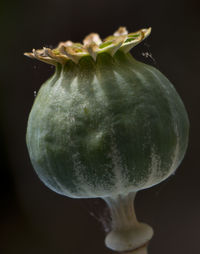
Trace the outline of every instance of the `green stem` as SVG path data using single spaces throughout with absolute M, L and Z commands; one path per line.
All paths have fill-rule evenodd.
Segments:
M 153 231 L 151 227 L 143 223 L 138 222 L 135 212 L 134 207 L 134 201 L 136 193 L 132 192 L 127 195 L 118 195 L 104 198 L 109 207 L 112 220 L 112 229 L 106 237 L 105 242 L 106 246 L 111 249 L 120 252 L 129 251 L 133 251 L 126 254 L 145 254 L 146 249 L 146 245 L 153 236 Z

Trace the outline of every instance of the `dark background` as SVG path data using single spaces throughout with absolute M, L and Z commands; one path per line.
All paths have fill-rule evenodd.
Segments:
M 199 68 L 199 42 L 200 36 L 199 29 L 200 25 L 198 1 L 192 0 L 182 1 L 106 0 L 97 1 L 93 0 L 77 1 L 73 0 L 43 1 L 0 1 L 0 43 L 1 49 L 0 72 L 0 156 L 1 164 L 0 193 L 1 197 L 0 222 L 0 254 L 67 254 L 108 254 L 112 252 L 104 247 L 104 230 L 101 222 L 106 222 L 107 212 L 103 201 L 98 199 L 92 200 L 76 200 L 60 196 L 45 187 L 35 174 L 30 162 L 25 143 L 25 137 L 27 120 L 34 98 L 34 91 L 38 91 L 42 83 L 53 73 L 53 69 L 47 65 L 24 57 L 23 52 L 46 46 L 56 46 L 59 41 L 67 40 L 80 41 L 90 32 L 98 32 L 103 38 L 114 32 L 121 25 L 126 26 L 130 32 L 149 26 L 153 28 L 151 36 L 144 42 L 132 50 L 136 58 L 157 67 L 169 78 L 176 88 L 186 106 L 191 124 L 190 133 L 190 143 L 185 157 L 176 174 L 163 183 L 139 193 L 136 199 L 136 211 L 139 219 L 151 225 L 155 229 L 155 234 L 149 246 L 149 254 L 195 254 L 200 253 L 200 188 L 199 183 L 200 173 L 198 159 L 200 135 L 199 104 L 200 97 Z M 155 60 L 141 56 L 145 52 L 150 52 Z

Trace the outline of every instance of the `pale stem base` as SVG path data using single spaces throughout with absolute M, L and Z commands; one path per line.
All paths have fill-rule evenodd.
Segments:
M 142 223 L 138 222 L 135 212 L 134 207 L 134 201 L 136 193 L 133 192 L 126 195 L 118 195 L 104 198 L 109 207 L 112 220 L 112 229 L 106 237 L 105 242 L 106 246 L 111 249 L 115 251 L 122 252 L 127 252 L 127 254 L 147 254 L 147 244 L 153 235 L 153 229 L 149 225 Z

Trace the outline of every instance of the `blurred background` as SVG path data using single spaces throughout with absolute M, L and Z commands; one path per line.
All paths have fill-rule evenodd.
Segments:
M 108 220 L 108 212 L 103 201 L 99 199 L 89 200 L 75 200 L 58 195 L 45 187 L 35 174 L 30 162 L 25 142 L 25 137 L 28 115 L 34 100 L 34 91 L 38 91 L 41 85 L 54 71 L 51 66 L 26 58 L 22 53 L 46 46 L 56 46 L 59 41 L 67 40 L 80 41 L 90 32 L 98 32 L 103 38 L 112 33 L 120 26 L 126 26 L 130 32 L 149 26 L 153 28 L 151 36 L 140 45 L 132 50 L 133 55 L 138 59 L 144 62 L 155 66 L 169 78 L 182 98 L 188 112 L 191 124 L 189 146 L 185 157 L 177 172 L 166 181 L 150 189 L 140 192 L 136 199 L 136 211 L 139 219 L 151 225 L 155 229 L 155 234 L 149 246 L 149 254 L 167 254 L 171 253 L 192 254 L 200 253 L 200 186 L 199 182 L 200 174 L 198 159 L 200 136 L 200 99 L 199 66 L 200 52 L 199 43 L 200 35 L 199 30 L 200 24 L 198 0 L 190 0 L 156 1 L 134 0 L 103 0 L 99 1 L 91 0 L 78 1 L 70 0 L 40 0 L 28 1 L 0 0 L 0 42 L 1 48 L 0 79 L 0 158 L 1 164 L 0 193 L 1 197 L 0 222 L 0 254 L 67 254 L 108 254 L 113 252 L 105 248 L 104 243 L 105 232 L 103 224 Z M 147 51 L 153 58 L 143 56 Z

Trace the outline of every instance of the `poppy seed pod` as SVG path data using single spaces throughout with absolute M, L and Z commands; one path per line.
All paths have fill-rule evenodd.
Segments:
M 188 144 L 189 121 L 184 105 L 172 84 L 162 73 L 155 68 L 134 59 L 129 51 L 149 35 L 152 29 L 142 29 L 133 33 L 128 33 L 124 27 L 120 27 L 115 33 L 102 41 L 98 34 L 92 33 L 85 38 L 82 44 L 69 41 L 62 42 L 54 49 L 45 48 L 24 54 L 55 66 L 55 74 L 43 84 L 39 91 L 29 116 L 26 140 L 31 161 L 36 172 L 45 185 L 58 193 L 74 198 L 91 198 L 100 197 L 104 199 L 110 208 L 112 220 L 112 229 L 106 238 L 106 245 L 114 251 L 131 251 L 136 254 L 139 249 L 146 251 L 146 247 L 153 234 L 151 227 L 137 221 L 134 211 L 133 202 L 136 192 L 159 183 L 167 178 L 176 170 L 183 158 Z

